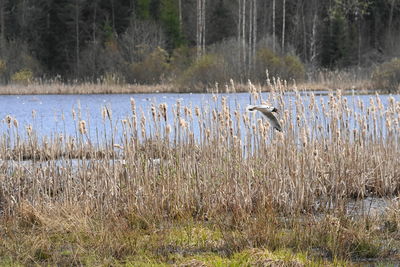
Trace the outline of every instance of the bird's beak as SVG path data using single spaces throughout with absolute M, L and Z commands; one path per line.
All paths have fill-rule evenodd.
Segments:
M 278 113 L 279 114 L 278 110 L 275 108 L 273 108 L 272 112 Z

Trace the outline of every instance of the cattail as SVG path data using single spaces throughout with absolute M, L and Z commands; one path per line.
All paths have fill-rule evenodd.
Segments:
M 305 147 L 307 146 L 307 140 L 308 142 L 306 131 L 304 127 L 303 128 L 301 132 L 301 137 L 300 137 L 304 148 Z
M 258 119 L 257 122 L 259 129 L 262 134 L 264 134 L 266 129 L 265 125 L 263 123 L 262 119 Z
M 35 119 L 36 115 L 36 110 L 32 110 L 32 118 Z
M 212 111 L 212 116 L 214 121 L 218 120 L 217 119 L 217 113 L 215 109 L 213 110 Z
M 180 114 L 181 104 L 180 100 L 177 100 L 176 105 L 176 116 L 179 117 L 180 117 Z
M 109 120 L 113 119 L 112 118 L 112 111 L 106 107 L 105 106 L 106 114 Z
M 72 110 L 72 115 L 74 121 L 76 118 L 76 113 L 74 107 Z M 33 111 L 32 112 L 33 114 Z
M 159 110 L 160 108 L 161 115 L 164 119 L 164 121 L 167 121 L 167 104 L 165 103 L 163 103 L 159 105 Z
M 169 135 L 171 131 L 171 126 L 168 124 L 166 127 L 166 134 Z
M 9 128 L 11 127 L 11 123 L 13 119 L 10 115 L 8 115 L 5 117 L 5 121 Z
M 130 98 L 130 101 L 132 114 L 135 114 L 136 112 L 136 104 L 134 98 Z
M 18 128 L 19 122 L 18 124 L 18 120 L 14 118 L 13 123 L 16 128 Z
M 189 113 L 191 113 L 190 109 L 186 106 L 184 108 L 184 112 L 185 116 L 189 116 Z
M 206 129 L 206 138 L 208 139 L 210 136 L 210 129 Z
M 142 114 L 141 121 L 141 128 L 145 128 L 146 122 L 146 118 L 145 118 L 144 114 Z
M 195 114 L 198 118 L 200 115 L 200 110 L 198 106 L 196 106 L 195 109 Z
M 155 121 L 156 115 L 156 110 L 154 106 L 152 104 L 151 110 L 152 116 Z
M 79 130 L 82 135 L 86 134 L 87 132 L 86 126 L 86 122 L 83 120 L 82 119 L 79 123 Z
M 75 147 L 75 139 L 73 138 L 71 138 L 67 144 L 68 149 L 69 151 L 73 151 Z
M 391 118 L 387 117 L 386 120 L 386 125 L 387 129 L 391 129 L 391 125 L 392 121 Z
M 102 117 L 103 121 L 105 121 L 107 117 L 107 111 L 106 107 L 103 107 L 102 110 Z
M 31 136 L 32 132 L 32 126 L 31 125 L 27 125 L 26 127 L 25 125 L 26 131 L 28 136 Z
M 186 121 L 182 118 L 181 118 L 179 122 L 179 124 L 182 128 L 186 128 L 188 125 Z
M 239 136 L 234 135 L 233 137 L 233 141 L 234 145 L 236 145 L 240 142 L 237 141 L 241 140 L 237 137 Z
M 389 99 L 389 103 L 391 107 L 393 107 L 395 103 L 395 98 L 392 96 L 390 96 Z

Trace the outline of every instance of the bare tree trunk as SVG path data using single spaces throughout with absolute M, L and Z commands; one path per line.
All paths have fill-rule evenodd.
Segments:
M 26 0 L 23 0 L 22 3 L 22 9 L 21 24 L 22 28 L 25 29 L 26 23 Z M 23 37 L 24 39 L 24 36 Z
M 252 46 L 253 44 L 252 53 L 252 68 L 254 71 L 255 67 L 256 53 L 257 33 L 257 0 L 253 0 L 253 37 Z
M 98 0 L 94 1 L 94 10 L 93 17 L 92 32 L 93 30 L 92 35 L 92 39 L 93 43 L 96 43 L 97 39 L 96 41 L 96 32 L 97 28 L 96 28 L 97 12 L 97 1 Z
M 361 61 L 361 43 L 362 39 L 361 32 L 361 20 L 362 19 L 358 18 L 358 67 L 360 67 Z M 390 42 L 390 46 L 392 43 L 393 42 Z M 389 30 L 390 32 L 390 27 Z M 390 37 L 391 39 L 391 34 Z
M 0 0 L 0 25 L 1 23 L 0 30 L 0 56 L 2 56 L 3 57 L 5 53 L 5 44 L 6 46 L 5 31 L 6 30 L 5 21 L 6 11 L 5 11 L 7 0 Z
M 243 0 L 238 0 L 238 33 L 237 37 L 239 53 L 238 57 L 239 65 L 238 63 L 239 70 L 240 76 L 242 72 L 242 46 L 242 33 L 241 29 L 242 25 L 242 16 Z
M 92 38 L 93 46 L 92 48 L 93 58 L 92 77 L 93 81 L 97 71 L 96 69 L 97 51 L 96 53 L 97 45 L 96 32 L 97 28 L 96 28 L 97 10 L 97 0 L 95 0 L 94 3 L 93 23 L 92 26 Z
M 114 4 L 114 0 L 110 0 L 111 4 L 111 12 L 112 24 L 113 34 L 115 31 L 115 13 Z
M 247 72 L 246 67 L 246 0 L 243 0 L 242 13 L 242 52 L 242 58 L 241 63 L 244 68 L 244 70 L 245 76 Z
M 79 1 L 81 0 L 75 0 L 75 19 L 76 43 L 76 72 L 77 76 L 79 76 L 80 64 L 80 41 L 79 39 L 80 35 L 79 33 L 80 29 L 79 24 L 80 14 L 80 10 Z
M 307 60 L 308 58 L 307 51 L 307 30 L 305 17 L 304 12 L 304 3 L 302 3 L 301 10 L 302 23 L 303 29 L 303 49 L 304 59 Z
M 316 10 L 313 17 L 312 26 L 312 31 L 310 47 L 310 62 L 313 68 L 315 67 L 317 54 L 316 49 L 316 36 L 317 32 L 316 31 L 317 17 L 317 13 Z
M 389 19 L 388 25 L 389 41 L 390 47 L 394 46 L 393 45 L 392 30 L 392 25 L 393 15 L 394 5 L 396 0 L 392 0 L 390 4 L 391 4 L 390 8 Z
M 248 48 L 247 50 L 248 54 L 247 59 L 248 57 L 247 64 L 247 73 L 248 79 L 250 79 L 252 62 L 252 52 L 253 30 L 253 1 L 255 0 L 250 0 L 249 7 L 249 25 L 248 44 Z
M 272 3 L 273 7 L 272 5 L 273 12 L 272 17 L 272 26 L 273 30 L 272 28 L 273 34 L 272 32 L 273 38 L 273 51 L 275 54 L 276 49 L 275 45 L 276 41 L 276 36 L 275 31 L 276 33 L 275 24 L 275 15 L 276 3 L 275 1 L 277 0 L 273 0 Z
M 201 55 L 201 46 L 200 42 L 201 38 L 200 39 L 201 18 L 200 20 L 201 16 L 200 11 L 201 4 L 200 4 L 202 0 L 197 0 L 196 15 L 197 22 L 196 27 L 196 39 L 197 55 L 197 59 L 199 59 Z
M 197 55 L 197 59 L 198 59 L 203 55 L 205 54 L 205 0 L 197 0 L 197 26 L 196 37 Z
M 183 30 L 182 13 L 182 0 L 180 0 L 178 1 L 179 15 L 179 27 L 181 33 Z
M 205 39 L 206 27 L 205 18 L 206 0 L 203 0 L 202 3 L 202 9 L 201 7 L 202 13 L 201 11 L 202 17 L 202 48 L 202 53 L 204 56 L 205 52 Z
M 285 40 L 285 24 L 286 20 L 285 22 L 286 10 L 285 11 L 286 7 L 286 0 L 283 0 L 283 15 L 282 32 L 282 46 L 281 44 L 282 53 L 284 53 L 284 52 L 285 46 L 284 48 Z

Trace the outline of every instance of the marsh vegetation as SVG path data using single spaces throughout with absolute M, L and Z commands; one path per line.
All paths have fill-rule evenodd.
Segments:
M 281 83 L 271 84 L 271 91 L 265 99 L 258 88 L 250 83 L 248 96 L 253 103 L 272 104 L 278 108 L 283 133 L 276 132 L 258 115 L 245 112 L 240 106 L 228 105 L 225 97 L 213 96 L 218 105 L 188 106 L 178 101 L 172 106 L 162 103 L 153 103 L 147 113 L 137 107 L 136 101 L 132 97 L 130 115 L 118 121 L 113 117 L 111 109 L 104 107 L 101 114 L 103 125 L 91 130 L 99 135 L 88 135 L 90 124 L 76 113 L 74 118 L 76 132 L 71 137 L 56 133 L 42 137 L 31 125 L 20 125 L 17 118 L 7 116 L 3 121 L 7 129 L 0 138 L 0 201 L 1 223 L 0 256 L 5 264 L 83 264 L 92 265 L 104 263 L 179 264 L 252 264 L 271 261 L 298 264 L 291 266 L 341 264 L 338 260 L 397 257 L 399 245 L 399 203 L 397 199 L 400 183 L 399 119 L 400 102 L 391 96 L 384 106 L 378 94 L 371 96 L 369 106 L 354 97 L 351 101 L 339 92 L 330 92 L 327 101 L 319 102 L 313 93 L 304 95 L 294 90 L 292 101 L 284 101 L 287 88 Z M 351 212 L 349 206 L 368 197 L 388 199 L 378 214 L 367 208 Z M 231 83 L 230 91 L 236 90 Z

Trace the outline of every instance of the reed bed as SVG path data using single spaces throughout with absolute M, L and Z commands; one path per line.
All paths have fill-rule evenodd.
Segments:
M 94 83 L 89 82 L 83 83 L 78 83 L 78 82 L 69 84 L 51 81 L 49 82 L 34 82 L 27 84 L 13 84 L 0 86 L 0 94 L 5 95 L 16 95 L 49 94 L 121 94 L 144 93 L 157 93 L 161 92 L 166 93 L 175 93 L 180 91 L 171 84 L 151 85 L 142 85 L 119 83 L 100 83 L 102 82 Z
M 369 197 L 396 197 L 400 188 L 400 161 L 399 136 L 400 102 L 391 97 L 388 106 L 383 106 L 379 95 L 371 96 L 369 107 L 358 101 L 350 101 L 339 93 L 330 93 L 328 102 L 319 104 L 312 92 L 306 99 L 295 90 L 293 101 L 284 101 L 285 86 L 275 83 L 267 99 L 261 99 L 261 89 L 248 84 L 249 96 L 252 102 L 272 104 L 278 108 L 283 133 L 274 132 L 266 120 L 255 114 L 245 112 L 244 107 L 228 105 L 226 98 L 214 96 L 214 106 L 183 106 L 179 101 L 173 106 L 155 102 L 149 111 L 150 116 L 136 107 L 135 99 L 131 99 L 131 116 L 119 121 L 113 121 L 111 109 L 103 108 L 104 134 L 93 138 L 89 136 L 86 122 L 76 117 L 76 135 L 71 137 L 56 135 L 49 137 L 39 137 L 31 126 L 21 127 L 15 118 L 8 117 L 3 120 L 8 129 L 0 138 L 0 211 L 2 217 L 24 216 L 32 219 L 32 214 L 55 212 L 71 207 L 83 214 L 104 218 L 114 215 L 118 217 L 140 218 L 140 224 L 158 223 L 191 218 L 203 221 L 222 221 L 225 226 L 247 228 L 254 235 L 270 222 L 276 226 L 278 221 L 306 215 L 319 216 L 323 214 L 345 214 L 348 202 Z M 342 220 L 327 216 L 324 222 L 331 228 Z M 262 226 L 251 219 L 264 217 Z M 46 221 L 43 216 L 35 215 L 33 220 Z
M 368 108 L 362 102 L 351 103 L 338 92 L 335 96 L 331 93 L 327 103 L 316 103 L 315 96 L 311 93 L 307 107 L 301 95 L 296 93 L 293 102 L 284 103 L 282 91 L 272 92 L 266 100 L 260 99 L 261 93 L 250 84 L 252 101 L 272 103 L 281 111 L 280 118 L 283 128 L 283 133 L 274 132 L 267 121 L 243 111 L 243 107 L 229 107 L 223 97 L 214 107 L 184 107 L 178 101 L 172 108 L 162 103 L 152 105 L 150 118 L 143 111 L 138 112 L 132 99 L 132 116 L 115 123 L 106 107 L 103 112 L 105 136 L 91 140 L 87 133 L 86 122 L 77 118 L 77 134 L 73 137 L 38 137 L 33 131 L 31 126 L 26 127 L 26 138 L 22 138 L 17 120 L 10 117 L 3 119 L 9 129 L 1 136 L 2 181 L 1 196 L 4 212 L 12 213 L 21 202 L 26 201 L 40 205 L 80 202 L 106 212 L 117 209 L 133 209 L 140 213 L 152 213 L 151 216 L 176 216 L 180 214 L 216 214 L 234 210 L 243 216 L 248 216 L 255 210 L 271 207 L 283 212 L 316 211 L 332 206 L 337 207 L 344 199 L 371 196 L 392 196 L 398 193 L 400 182 L 399 121 L 400 103 L 392 97 L 388 106 L 384 108 L 378 95 L 372 96 Z M 36 165 L 35 162 L 55 161 L 62 167 Z M 118 122 L 122 125 L 120 133 L 115 132 Z M 30 159 L 32 163 L 28 168 L 22 163 Z M 49 186 L 59 193 L 49 195 Z M 77 166 L 72 166 L 71 161 L 79 159 Z M 11 158 L 13 166 L 11 176 L 9 164 Z

